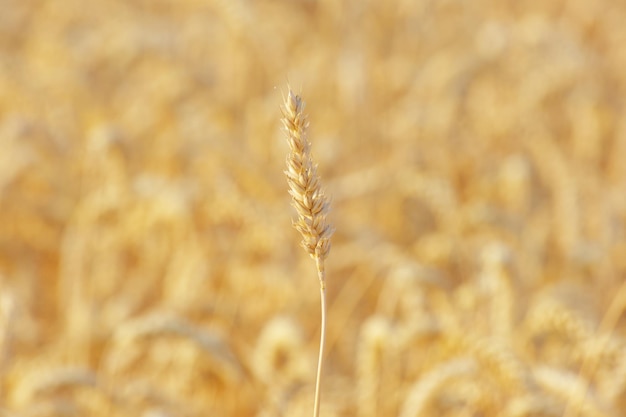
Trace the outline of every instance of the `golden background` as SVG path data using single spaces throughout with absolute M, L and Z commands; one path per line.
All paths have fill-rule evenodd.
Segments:
M 319 329 L 319 295 L 314 263 L 300 247 L 283 172 L 287 148 L 280 126 L 280 107 L 289 83 L 306 101 L 313 154 L 332 204 L 330 219 L 336 230 L 327 264 L 329 323 L 322 392 L 322 416 L 626 417 L 626 3 L 621 1 L 295 0 L 223 0 L 87 1 L 1 0 L 0 5 L 0 416 L 298 416 L 311 414 Z

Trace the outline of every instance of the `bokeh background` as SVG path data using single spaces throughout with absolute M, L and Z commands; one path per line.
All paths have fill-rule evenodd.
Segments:
M 333 247 L 328 259 L 329 324 L 321 415 L 330 416 L 507 416 L 626 417 L 626 11 L 623 1 L 493 0 L 149 0 L 0 0 L 0 416 L 298 416 L 311 414 L 319 327 L 319 295 L 314 263 L 300 247 L 283 172 L 287 148 L 280 126 L 280 107 L 289 85 L 307 102 L 313 151 L 327 193 L 332 196 Z

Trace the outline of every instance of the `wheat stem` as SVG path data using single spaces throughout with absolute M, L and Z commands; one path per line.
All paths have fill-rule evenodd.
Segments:
M 316 381 L 314 407 L 314 417 L 318 417 L 319 415 L 320 394 L 321 376 L 323 364 L 323 357 L 325 341 L 326 327 L 326 298 L 325 277 L 324 262 L 322 258 L 316 255 L 316 263 L 320 285 L 321 313 L 321 324 L 320 337 L 319 354 Z
M 295 228 L 300 232 L 303 238 L 302 245 L 316 263 L 320 286 L 321 304 L 321 322 L 319 356 L 316 380 L 314 406 L 314 417 L 319 417 L 321 375 L 322 371 L 326 326 L 326 293 L 324 261 L 330 250 L 330 238 L 334 229 L 325 221 L 329 208 L 329 203 L 321 187 L 316 165 L 313 162 L 310 151 L 311 145 L 307 138 L 308 121 L 303 112 L 304 104 L 300 97 L 296 95 L 290 90 L 284 106 L 283 117 L 283 122 L 290 150 L 287 160 L 287 168 L 285 172 L 293 205 L 297 209 L 298 217 L 294 224 Z

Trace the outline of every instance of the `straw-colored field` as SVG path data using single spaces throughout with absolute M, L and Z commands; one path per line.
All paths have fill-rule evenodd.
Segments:
M 321 417 L 374 417 L 626 417 L 626 1 L 295 0 L 48 0 L 1 0 L 0 5 L 0 417 L 88 416 L 139 417 L 294 417 L 311 415 L 320 326 L 319 292 L 315 264 L 300 246 L 284 172 L 288 147 L 280 127 L 281 107 L 288 84 L 303 96 L 311 124 L 309 138 L 326 193 L 333 198 L 328 221 L 336 228 L 326 266 L 329 315 Z

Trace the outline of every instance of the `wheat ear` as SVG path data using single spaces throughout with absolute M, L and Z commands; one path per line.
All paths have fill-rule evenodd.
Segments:
M 321 318 L 320 343 L 314 405 L 314 417 L 319 417 L 320 385 L 326 327 L 326 301 L 324 261 L 330 250 L 330 238 L 334 230 L 327 222 L 327 216 L 329 209 L 329 201 L 322 190 L 317 172 L 317 166 L 313 163 L 310 151 L 311 145 L 307 137 L 308 120 L 304 112 L 304 103 L 300 97 L 289 90 L 283 109 L 283 123 L 290 150 L 287 159 L 287 168 L 285 172 L 293 205 L 297 209 L 298 216 L 293 226 L 303 235 L 302 246 L 315 261 L 320 285 L 321 303 Z

